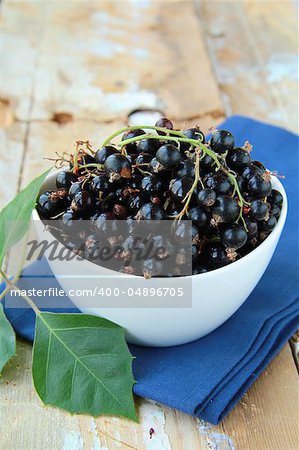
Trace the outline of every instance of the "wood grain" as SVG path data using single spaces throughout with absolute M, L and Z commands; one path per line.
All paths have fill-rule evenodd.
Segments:
M 0 144 L 6 150 L 0 162 L 0 204 L 4 204 L 49 163 L 43 157 L 52 157 L 56 152 L 71 151 L 76 138 L 89 139 L 96 148 L 104 136 L 127 123 L 130 112 L 140 108 L 162 110 L 180 126 L 199 123 L 204 131 L 230 113 L 246 114 L 296 129 L 296 90 L 292 69 L 296 50 L 294 5 L 290 2 L 229 2 L 200 2 L 194 6 L 193 1 L 113 2 L 84 2 L 84 9 L 81 2 L 19 2 L 5 1 L 2 11 L 2 33 L 5 44 L 1 53 L 2 68 L 0 90 Z M 18 355 L 9 363 L 0 382 L 0 396 L 1 450 L 21 449 L 108 450 L 120 449 L 181 450 L 291 450 L 298 448 L 297 431 L 298 408 L 294 361 L 288 346 L 280 353 L 229 416 L 217 427 L 152 402 L 137 399 L 141 421 L 139 425 L 117 418 L 93 418 L 78 415 L 72 416 L 57 409 L 43 406 L 34 391 L 30 374 L 31 346 L 21 340 L 18 344 Z M 14 273 L 18 259 L 16 251 L 9 260 L 9 272 Z M 156 430 L 150 439 L 149 428 Z
M 198 11 L 199 19 L 205 31 L 205 36 L 210 56 L 220 89 L 227 114 L 245 114 L 286 127 L 296 132 L 298 131 L 298 120 L 297 107 L 293 99 L 298 97 L 298 77 L 297 60 L 298 54 L 297 29 L 298 25 L 295 2 L 262 1 L 228 2 L 222 1 L 198 2 Z

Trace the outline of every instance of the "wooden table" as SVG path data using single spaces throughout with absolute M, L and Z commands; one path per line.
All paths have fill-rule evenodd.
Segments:
M 126 124 L 130 113 L 137 109 L 161 110 L 179 126 L 197 123 L 205 130 L 232 114 L 249 115 L 297 131 L 296 34 L 296 4 L 289 1 L 206 2 L 180 1 L 109 1 L 7 1 L 2 5 L 2 48 L 1 52 L 0 123 L 1 154 L 0 165 L 0 201 L 2 206 L 49 163 L 42 158 L 53 156 L 56 151 L 71 151 L 75 139 L 90 139 L 95 146 L 108 133 Z M 31 345 L 18 341 L 18 356 L 9 363 L 0 382 L 0 449 L 75 450 L 85 449 L 192 450 L 202 449 L 223 450 L 289 450 L 298 448 L 298 403 L 297 372 L 290 345 L 286 345 L 230 415 L 217 427 L 163 406 L 144 400 L 137 400 L 141 420 L 140 425 L 116 418 L 72 416 L 57 409 L 43 406 L 34 392 L 31 379 Z M 9 271 L 13 270 L 17 257 L 12 255 L 7 261 Z M 149 431 L 151 427 L 156 431 L 150 440 Z

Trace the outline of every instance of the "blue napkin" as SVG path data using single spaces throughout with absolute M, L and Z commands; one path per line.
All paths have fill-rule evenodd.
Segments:
M 134 375 L 137 382 L 133 388 L 137 395 L 154 400 L 216 424 L 225 417 L 289 338 L 296 330 L 299 319 L 298 214 L 299 207 L 298 174 L 299 140 L 297 136 L 283 129 L 240 116 L 233 116 L 220 125 L 234 134 L 238 145 L 243 145 L 247 138 L 254 147 L 254 158 L 262 161 L 267 167 L 285 175 L 284 185 L 289 199 L 289 213 L 285 229 L 272 261 L 257 287 L 239 310 L 219 328 L 205 337 L 192 343 L 168 348 L 147 348 L 130 345 L 130 350 L 135 357 L 134 364 Z M 31 309 L 6 309 L 6 315 L 20 337 L 33 341 L 35 317 Z M 36 275 L 51 271 L 45 260 L 44 260 L 33 264 L 24 270 L 18 285 L 23 289 L 33 288 L 30 275 L 34 274 L 36 289 Z M 56 279 L 50 276 L 47 281 L 43 280 L 43 289 L 58 286 Z M 78 312 L 70 301 L 67 311 Z

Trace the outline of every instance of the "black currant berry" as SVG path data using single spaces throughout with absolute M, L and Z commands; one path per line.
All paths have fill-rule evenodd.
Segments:
M 265 178 L 263 175 L 257 174 L 249 179 L 247 187 L 249 193 L 256 198 L 262 198 L 266 197 L 270 194 L 271 190 L 271 181 Z
M 274 229 L 277 223 L 277 219 L 276 218 L 274 215 L 272 215 L 267 219 L 269 220 L 263 220 L 259 222 L 259 228 L 261 231 L 270 232 Z
M 269 215 L 269 204 L 260 200 L 255 200 L 251 202 L 250 207 L 250 215 L 255 219 L 259 221 L 259 220 L 263 220 L 267 218 Z
M 36 208 L 38 212 L 43 218 L 48 219 L 52 218 L 58 215 L 63 212 L 66 208 L 67 204 L 67 191 L 61 189 L 56 191 L 48 191 L 40 195 L 38 199 Z
M 263 171 L 259 168 L 251 163 L 244 167 L 244 168 L 241 172 L 242 177 L 247 181 L 254 176 L 260 174 L 258 175 L 262 175 L 263 173 Z
M 175 146 L 170 144 L 166 144 L 166 145 L 161 146 L 158 150 L 156 154 L 156 158 L 159 163 L 165 168 L 168 169 L 172 169 L 176 167 L 180 164 L 181 160 L 181 155 L 179 151 Z
M 87 191 L 85 190 L 81 190 L 83 191 L 80 191 L 73 197 L 71 205 L 71 210 L 77 213 L 82 213 L 87 216 L 91 216 L 95 205 L 95 201 L 93 196 Z
M 145 201 L 142 196 L 138 193 L 134 193 L 136 194 L 131 194 L 128 200 L 128 211 L 132 214 L 136 214 L 144 203 Z
M 81 218 L 73 210 L 69 209 L 63 215 L 61 219 L 62 226 L 62 230 L 69 235 L 73 236 L 79 234 L 80 231 L 83 231 L 83 226 Z
M 244 216 L 245 223 L 247 228 L 248 240 L 255 239 L 258 237 L 258 225 L 257 221 L 252 218 L 248 216 Z
M 160 206 L 156 204 L 150 202 L 145 204 L 144 204 L 140 209 L 136 215 L 136 219 L 139 220 L 157 220 L 166 219 L 166 214 L 163 208 Z
M 210 142 L 210 146 L 213 151 L 217 153 L 222 154 L 234 148 L 235 141 L 233 136 L 230 132 L 223 130 L 216 130 L 212 132 L 212 136 Z
M 164 117 L 163 117 L 159 119 L 158 120 L 155 124 L 156 127 L 165 128 L 169 130 L 173 130 L 173 126 L 172 122 L 168 119 Z M 161 131 L 157 131 L 158 134 L 161 135 L 165 135 L 167 134 Z
M 110 186 L 107 177 L 104 175 L 100 175 L 93 178 L 90 184 L 90 187 L 91 191 L 98 199 L 102 199 L 102 197 L 108 194 Z
M 235 224 L 230 225 L 223 231 L 221 236 L 222 242 L 227 248 L 236 250 L 242 247 L 246 243 L 247 239 L 247 234 L 245 228 L 241 225 L 235 223 Z
M 104 164 L 107 158 L 113 154 L 118 153 L 120 152 L 114 147 L 109 145 L 107 145 L 98 150 L 97 151 L 94 157 L 96 163 L 99 164 Z
M 179 178 L 172 180 L 171 181 L 169 187 L 171 196 L 174 201 L 174 202 L 179 203 L 184 199 L 192 187 L 194 180 L 190 177 L 186 177 L 184 178 Z
M 199 140 L 200 142 L 204 144 L 205 142 L 205 138 L 204 134 L 198 127 L 194 127 L 194 128 L 187 129 L 183 131 L 184 136 L 189 139 L 195 140 Z M 186 142 L 180 142 L 180 148 L 182 152 L 188 151 L 191 148 L 195 146 L 193 146 Z
M 209 207 L 213 206 L 216 200 L 217 196 L 215 191 L 207 188 L 208 189 L 202 189 L 198 191 L 197 198 L 197 202 L 199 206 L 208 207 Z
M 194 207 L 190 209 L 188 213 L 188 218 L 192 220 L 192 224 L 193 223 L 198 227 L 196 228 L 200 229 L 204 228 L 208 221 L 208 215 L 205 209 L 200 207 Z
M 177 169 L 175 173 L 178 178 L 190 177 L 194 177 L 195 175 L 195 166 L 193 162 L 188 159 L 186 160 L 181 162 Z
M 56 177 L 56 187 L 59 189 L 64 189 L 68 190 L 71 186 L 73 182 L 74 184 L 78 179 L 76 175 L 75 175 L 71 172 L 67 172 L 63 170 L 59 171 Z
M 224 246 L 220 243 L 211 243 L 206 246 L 204 254 L 206 263 L 209 269 L 212 270 L 220 268 L 229 264 L 234 261 L 233 260 L 229 258 L 226 251 Z
M 238 204 L 235 199 L 226 195 L 223 195 L 218 197 L 212 209 L 213 218 L 216 223 L 228 223 L 236 220 L 240 212 L 240 208 Z
M 134 130 L 130 130 L 123 134 L 122 138 L 122 142 L 123 141 L 130 139 L 146 134 L 144 130 L 140 129 L 136 129 Z M 134 153 L 138 153 L 138 141 L 127 144 L 125 147 L 127 152 L 127 153 L 134 154 Z
M 156 153 L 161 144 L 158 140 L 154 139 L 143 139 L 138 142 L 138 151 L 141 153 L 147 153 L 153 155 L 154 157 Z
M 271 208 L 270 213 L 270 214 L 276 217 L 277 220 L 280 217 L 281 211 L 280 207 L 277 205 L 275 205 Z
M 137 157 L 135 161 L 135 164 L 138 165 L 149 164 L 152 159 L 153 159 L 153 155 L 148 153 L 140 153 Z M 146 170 L 145 167 L 144 170 Z
M 73 183 L 69 189 L 68 195 L 71 200 L 78 192 L 82 190 L 82 182 L 76 181 L 77 182 Z
M 283 203 L 283 198 L 282 194 L 278 191 L 274 189 L 273 188 L 268 198 L 268 202 L 269 201 L 271 205 L 276 205 L 281 208 L 281 207 Z
M 222 172 L 219 171 L 214 174 L 208 174 L 204 179 L 204 184 L 206 188 L 213 190 L 218 194 L 227 195 L 231 194 L 233 191 L 233 186 L 229 178 Z
M 156 259 L 152 258 L 144 261 L 143 262 L 142 266 L 142 270 L 144 277 L 144 278 L 149 279 L 155 276 L 157 276 L 162 273 L 163 267 L 162 262 Z
M 226 162 L 229 168 L 237 172 L 241 170 L 250 163 L 251 159 L 250 153 L 246 150 L 241 148 L 234 148 L 230 150 L 229 150 L 226 156 Z
M 124 155 L 120 154 L 111 154 L 106 160 L 104 166 L 105 173 L 109 180 L 109 182 L 113 182 L 118 181 L 122 178 L 127 179 L 131 178 L 132 172 L 132 168 L 130 163 L 128 159 Z
M 141 185 L 141 189 L 142 195 L 146 198 L 148 198 L 158 196 L 162 197 L 163 192 L 163 188 L 164 186 L 162 180 L 160 179 L 156 176 L 145 176 L 142 181 Z

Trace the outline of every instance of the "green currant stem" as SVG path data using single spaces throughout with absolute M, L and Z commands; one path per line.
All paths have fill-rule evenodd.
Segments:
M 184 136 L 182 135 L 184 134 L 179 131 L 174 130 L 170 130 L 166 128 L 153 126 L 143 125 L 140 125 L 136 126 L 129 126 L 121 129 L 110 136 L 102 143 L 102 147 L 103 147 L 107 145 L 116 137 L 121 134 L 122 134 L 127 131 L 135 130 L 140 129 L 147 129 L 159 131 L 169 134 L 171 134 L 179 136 Z M 156 137 L 159 138 L 159 137 L 160 136 Z
M 195 174 L 194 181 L 191 188 L 186 196 L 183 200 L 184 206 L 182 210 L 175 218 L 176 219 L 180 221 L 181 219 L 187 211 L 190 202 L 194 191 L 197 185 L 200 178 L 199 162 L 200 154 L 198 150 L 196 152 L 195 170 Z
M 80 165 L 78 167 L 79 169 L 84 168 L 93 167 L 101 169 L 105 168 L 104 167 L 104 165 L 102 164 L 92 163 L 88 163 L 90 164 Z

